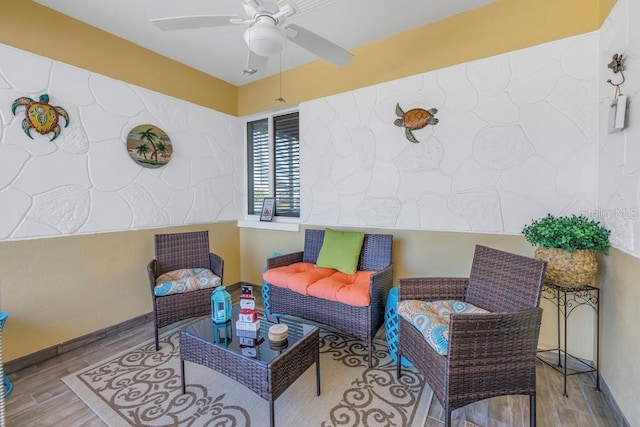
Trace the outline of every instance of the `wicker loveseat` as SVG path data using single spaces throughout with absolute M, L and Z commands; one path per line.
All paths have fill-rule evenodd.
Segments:
M 368 288 L 370 303 L 366 306 L 356 306 L 300 293 L 282 286 L 277 286 L 267 281 L 267 271 L 263 285 L 263 294 L 266 306 L 272 314 L 290 315 L 329 326 L 365 341 L 368 345 L 368 367 L 372 365 L 372 339 L 384 321 L 384 313 L 386 300 L 393 283 L 392 244 L 393 236 L 389 234 L 365 234 L 357 267 L 358 272 L 372 271 Z M 323 243 L 325 230 L 307 229 L 305 233 L 304 251 L 274 257 L 267 260 L 267 270 L 288 266 L 298 263 L 316 263 Z

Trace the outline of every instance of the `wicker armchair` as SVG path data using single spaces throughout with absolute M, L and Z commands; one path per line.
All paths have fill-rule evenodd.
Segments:
M 164 234 L 154 235 L 155 245 L 155 259 L 149 262 L 147 270 L 153 301 L 156 350 L 159 350 L 159 329 L 177 321 L 211 314 L 211 296 L 214 288 L 201 289 L 163 296 L 156 296 L 154 292 L 157 277 L 164 273 L 185 268 L 205 268 L 210 270 L 222 280 L 224 263 L 221 257 L 210 252 L 208 235 L 207 231 Z
M 536 351 L 542 314 L 542 310 L 539 306 L 545 262 L 481 246 L 476 247 L 469 278 L 411 278 L 398 280 L 399 300 L 421 300 L 425 301 L 452 300 L 464 301 L 489 311 L 489 314 L 451 314 L 449 323 L 448 352 L 442 356 L 429 344 L 420 331 L 404 318 L 399 317 L 398 354 L 397 360 L 401 361 L 401 355 L 409 359 L 431 387 L 445 410 L 445 427 L 451 426 L 451 412 L 476 401 L 497 396 L 521 394 L 530 396 L 530 426 L 536 425 Z M 401 376 L 401 364 L 397 363 L 397 376 Z

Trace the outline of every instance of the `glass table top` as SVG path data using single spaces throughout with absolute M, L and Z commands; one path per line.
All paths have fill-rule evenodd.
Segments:
M 266 317 L 262 315 L 258 316 L 260 324 L 259 330 L 255 332 L 237 329 L 236 322 L 239 317 L 240 308 L 236 305 L 232 307 L 231 320 L 221 324 L 214 323 L 212 319 L 208 317 L 188 325 L 182 329 L 185 333 L 202 339 L 214 345 L 264 363 L 268 363 L 274 359 L 284 350 L 298 342 L 304 337 L 314 331 L 317 327 L 293 320 L 271 316 Z M 271 342 L 268 336 L 269 328 L 278 323 L 288 325 L 288 339 L 282 343 Z

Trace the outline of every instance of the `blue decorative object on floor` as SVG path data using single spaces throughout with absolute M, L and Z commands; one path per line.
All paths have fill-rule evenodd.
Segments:
M 385 329 L 386 339 L 388 344 L 389 354 L 394 361 L 397 361 L 398 342 L 397 344 L 398 336 L 398 322 L 396 309 L 398 302 L 398 291 L 397 287 L 393 287 L 389 292 L 386 304 L 384 316 L 385 320 Z M 402 357 L 402 365 L 405 366 L 413 366 L 406 358 Z
M 4 397 L 8 396 L 8 394 L 12 391 L 13 387 L 12 383 L 9 380 L 3 370 L 2 372 L 2 376 L 4 388 Z M 0 311 L 0 336 L 1 336 L 4 325 L 5 322 L 8 317 L 7 313 L 3 311 Z
M 263 304 L 265 312 L 266 315 L 270 315 L 269 300 L 269 283 L 263 280 L 262 283 L 261 291 L 263 300 Z M 280 256 L 280 252 L 274 252 L 272 257 Z M 264 270 L 266 272 L 268 268 L 266 264 Z

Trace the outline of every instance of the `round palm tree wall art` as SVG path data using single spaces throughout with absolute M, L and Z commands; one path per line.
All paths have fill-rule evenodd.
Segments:
M 144 167 L 151 168 L 157 168 L 167 164 L 171 157 L 173 151 L 171 141 L 165 132 L 161 129 L 153 125 L 147 124 L 135 126 L 129 133 L 127 139 L 127 150 L 130 156 L 135 162 Z

